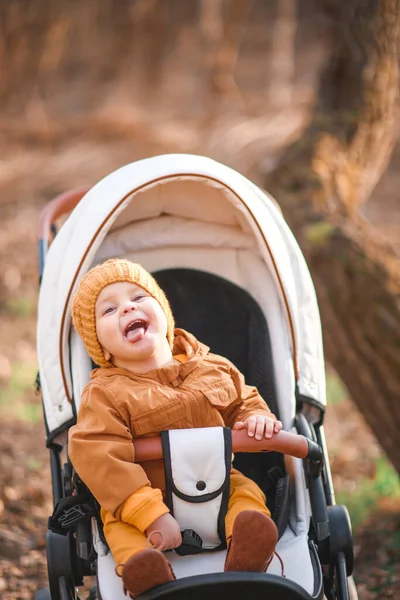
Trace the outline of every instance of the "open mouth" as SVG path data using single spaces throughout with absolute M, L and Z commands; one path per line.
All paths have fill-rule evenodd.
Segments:
M 138 341 L 143 338 L 148 328 L 149 324 L 145 321 L 141 319 L 136 319 L 128 323 L 124 331 L 126 337 L 129 342 L 133 343 Z

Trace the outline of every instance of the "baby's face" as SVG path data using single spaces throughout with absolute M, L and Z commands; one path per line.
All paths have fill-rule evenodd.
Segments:
M 114 365 L 129 368 L 134 371 L 141 372 L 162 366 L 171 359 L 171 351 L 166 337 L 167 331 L 167 319 L 160 305 L 156 300 L 140 287 L 130 282 L 117 282 L 103 288 L 97 299 L 95 310 L 97 337 L 102 347 L 106 360 L 110 360 Z

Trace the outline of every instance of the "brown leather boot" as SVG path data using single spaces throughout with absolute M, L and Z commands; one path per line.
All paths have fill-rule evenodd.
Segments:
M 260 512 L 255 510 L 245 510 L 238 514 L 234 522 L 232 536 L 228 544 L 228 548 L 224 571 L 233 571 L 264 572 L 267 568 L 272 559 L 275 547 L 278 540 L 278 531 L 276 526 L 272 519 Z
M 124 591 L 129 593 L 131 598 L 135 598 L 152 588 L 174 580 L 175 576 L 169 563 L 162 552 L 154 548 L 149 548 L 137 553 L 130 557 L 123 567 L 122 576 L 124 587 Z

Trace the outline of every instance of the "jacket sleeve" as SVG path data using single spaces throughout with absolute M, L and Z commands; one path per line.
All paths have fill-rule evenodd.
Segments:
M 150 483 L 143 468 L 134 462 L 135 457 L 129 420 L 129 415 L 125 415 L 116 407 L 112 397 L 107 390 L 96 384 L 89 384 L 84 391 L 78 415 L 77 424 L 70 429 L 69 438 L 69 455 L 76 471 L 102 507 L 110 512 L 115 518 L 125 520 L 134 526 L 146 525 L 143 530 L 159 516 L 169 511 L 163 502 L 160 490 L 151 488 Z M 143 513 L 149 514 L 150 507 L 152 517 L 148 524 Z
M 275 416 L 270 410 L 267 404 L 258 392 L 257 388 L 246 384 L 243 374 L 231 363 L 229 363 L 230 370 L 230 374 L 236 390 L 237 398 L 225 409 L 221 413 L 225 423 L 228 427 L 232 427 L 237 421 L 243 421 L 250 416 L 256 414 L 264 414 L 276 420 Z

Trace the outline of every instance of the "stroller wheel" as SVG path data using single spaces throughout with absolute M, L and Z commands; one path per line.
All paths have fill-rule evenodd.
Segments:
M 332 562 L 336 562 L 340 554 L 343 554 L 345 558 L 345 565 L 347 576 L 352 575 L 353 569 L 353 541 L 350 520 L 348 512 L 345 506 L 339 505 L 336 505 L 328 507 L 328 514 L 330 526 L 330 557 Z
M 48 574 L 51 600 L 76 600 L 76 591 L 75 586 L 79 584 L 73 575 L 77 575 L 72 559 L 71 539 L 67 536 L 56 534 L 49 530 L 46 534 L 46 547 Z
M 344 553 L 340 552 L 336 558 L 335 571 L 335 577 L 334 577 L 337 596 L 337 600 L 350 600 L 350 595 L 349 590 L 347 573 L 346 568 L 346 559 Z

